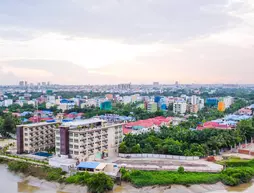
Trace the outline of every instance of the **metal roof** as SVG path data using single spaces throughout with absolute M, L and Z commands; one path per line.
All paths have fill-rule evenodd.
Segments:
M 97 162 L 81 162 L 77 167 L 77 168 L 90 169 L 94 169 L 101 163 Z

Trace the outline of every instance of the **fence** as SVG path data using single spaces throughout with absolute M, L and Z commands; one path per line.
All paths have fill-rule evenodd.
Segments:
M 200 158 L 196 156 L 179 156 L 173 155 L 157 154 L 122 154 L 120 152 L 118 156 L 122 158 L 154 158 L 165 159 L 182 160 L 199 160 Z

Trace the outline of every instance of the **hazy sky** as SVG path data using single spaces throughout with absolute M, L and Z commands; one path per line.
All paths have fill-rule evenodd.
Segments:
M 0 84 L 17 84 L 19 80 L 27 80 L 31 82 L 48 81 L 65 84 L 109 84 L 122 82 L 143 83 L 150 83 L 157 81 L 164 83 L 172 83 L 177 80 L 181 83 L 254 83 L 254 0 L 0 0 Z

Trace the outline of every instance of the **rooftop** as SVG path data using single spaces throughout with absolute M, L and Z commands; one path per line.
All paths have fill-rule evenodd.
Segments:
M 90 118 L 92 119 L 78 120 L 67 122 L 62 123 L 62 126 L 73 127 L 83 126 L 95 123 L 106 122 L 106 121 L 96 118 Z
M 76 167 L 79 168 L 90 169 L 94 169 L 101 163 L 97 162 L 82 162 Z
M 21 125 L 17 125 L 17 127 L 35 127 L 49 125 L 57 124 L 57 122 L 50 123 L 46 122 L 39 122 L 37 123 L 25 124 Z

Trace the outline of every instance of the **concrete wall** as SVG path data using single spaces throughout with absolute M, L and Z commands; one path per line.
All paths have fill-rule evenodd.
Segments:
M 196 156 L 178 156 L 172 155 L 156 154 L 122 154 L 120 152 L 118 156 L 122 158 L 128 158 L 126 157 L 135 158 L 155 158 L 166 159 L 183 160 L 199 160 L 200 158 Z

